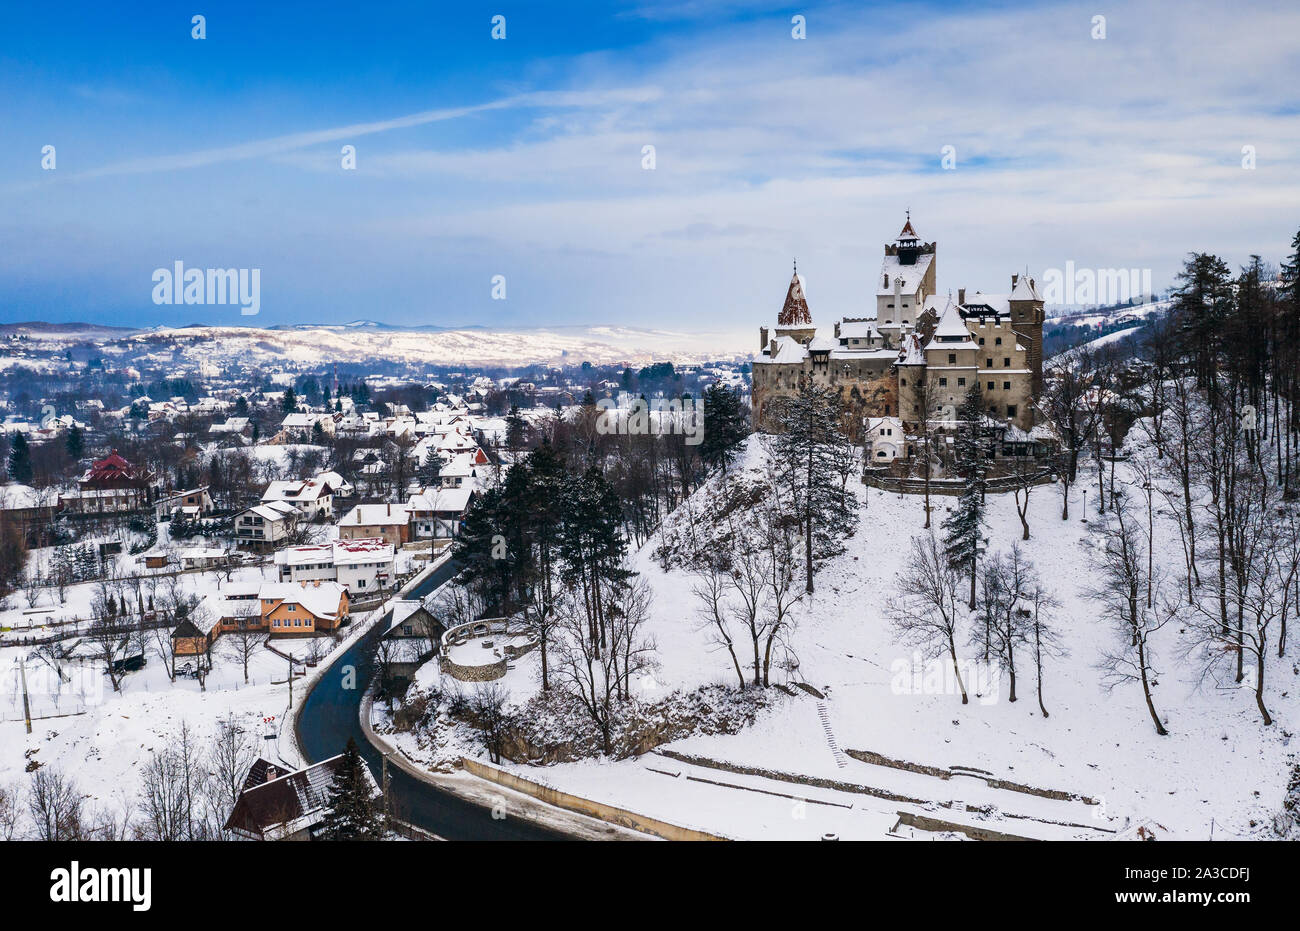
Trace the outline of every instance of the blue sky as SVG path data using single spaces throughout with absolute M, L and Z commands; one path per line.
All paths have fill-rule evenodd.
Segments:
M 1295 3 L 1086 3 L 785 4 L 729 2 L 425 3 L 383 4 L 7 4 L 0 24 L 0 320 L 93 321 L 137 325 L 339 322 L 363 318 L 408 325 L 621 324 L 669 329 L 752 328 L 775 314 L 784 296 L 791 258 L 798 255 L 815 320 L 867 313 L 882 243 L 894 236 L 908 207 L 923 238 L 939 240 L 939 288 L 1005 289 L 1011 272 L 1065 267 L 1151 267 L 1157 288 L 1167 284 L 1187 250 L 1214 250 L 1239 265 L 1255 250 L 1277 262 L 1300 223 L 1300 11 Z M 228 306 L 156 306 L 151 299 L 153 270 L 182 260 L 187 266 L 260 268 L 263 310 L 253 319 Z M 207 39 L 190 38 L 192 14 L 206 16 Z M 340 147 L 356 146 L 357 170 L 342 170 Z M 492 15 L 506 16 L 506 40 L 490 38 Z M 491 299 L 492 276 L 506 276 L 507 300 Z M 1095 14 L 1107 15 L 1105 40 L 1090 37 Z M 956 147 L 957 169 L 940 168 L 943 146 Z M 41 169 L 44 145 L 56 146 L 57 169 Z M 805 16 L 807 39 L 791 39 L 793 15 Z M 655 170 L 642 169 L 642 146 L 655 145 Z M 1256 147 L 1256 169 L 1241 168 L 1244 145 Z

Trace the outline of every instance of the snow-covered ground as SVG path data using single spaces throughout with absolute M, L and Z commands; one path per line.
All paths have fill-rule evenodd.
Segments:
M 912 537 L 923 532 L 922 499 L 854 486 L 863 505 L 862 524 L 842 555 L 829 561 L 816 575 L 816 593 L 799 604 L 792 644 L 799 663 L 795 677 L 823 692 L 824 701 L 798 690 L 761 715 L 755 726 L 730 736 L 693 736 L 658 749 L 690 756 L 690 763 L 654 752 L 635 760 L 514 767 L 529 778 L 676 823 L 737 837 L 885 836 L 905 811 L 1025 836 L 1104 838 L 1131 836 L 1140 824 L 1164 837 L 1194 839 L 1216 839 L 1268 836 L 1269 821 L 1282 804 L 1297 717 L 1294 693 L 1300 685 L 1294 654 L 1273 663 L 1267 697 L 1277 723 L 1262 727 L 1250 690 L 1198 684 L 1198 671 L 1181 658 L 1185 633 L 1174 623 L 1156 635 L 1154 700 L 1171 734 L 1156 736 L 1137 683 L 1105 691 L 1097 664 L 1113 633 L 1087 595 L 1094 581 L 1089 555 L 1095 545 L 1096 476 L 1085 471 L 1070 497 L 1071 520 L 1062 522 L 1060 487 L 1040 486 L 1032 493 L 1029 514 L 1032 537 L 1023 547 L 1062 606 L 1056 621 L 1069 655 L 1045 661 L 1044 693 L 1049 719 L 1038 712 L 1032 664 L 1018 668 L 1018 702 L 1009 702 L 1006 676 L 984 681 L 967 704 L 933 677 L 912 688 L 913 654 L 899 644 L 886 619 L 886 601 L 893 594 Z M 652 685 L 665 693 L 734 679 L 727 655 L 712 649 L 700 627 L 688 572 L 662 570 L 653 556 L 657 537 L 635 554 L 636 567 L 654 586 L 652 633 L 658 643 L 660 666 Z M 989 552 L 1007 550 L 1022 537 L 1012 494 L 988 497 Z M 1183 562 L 1173 523 L 1157 516 L 1156 560 L 1175 575 Z M 863 751 L 948 773 L 949 778 L 861 761 L 850 751 Z M 986 784 L 988 778 L 1077 797 L 1061 801 Z M 517 699 L 529 692 L 523 661 L 508 684 Z M 742 465 L 758 467 L 758 444 L 751 442 Z M 937 498 L 936 528 L 955 499 Z M 1082 488 L 1089 488 L 1089 522 L 1083 521 Z M 816 789 L 798 779 L 849 784 Z M 918 799 L 919 805 L 880 798 L 880 793 Z M 835 803 L 801 805 L 787 795 Z M 1130 471 L 1120 464 L 1116 482 L 1131 481 Z M 964 644 L 966 660 L 975 660 L 974 648 Z

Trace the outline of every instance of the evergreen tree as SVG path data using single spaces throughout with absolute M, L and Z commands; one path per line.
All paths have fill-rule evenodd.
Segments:
M 440 486 L 440 477 L 442 465 L 441 457 L 435 448 L 430 447 L 424 459 L 416 471 L 417 481 L 423 488 Z
M 703 397 L 704 432 L 700 448 L 700 457 L 712 468 L 721 467 L 724 473 L 737 454 L 737 446 L 749 433 L 747 420 L 737 391 L 730 390 L 720 383 L 714 383 L 705 390 Z
M 577 480 L 569 484 L 564 500 L 564 509 L 558 537 L 558 549 L 563 565 L 561 576 L 565 583 L 579 587 L 587 616 L 591 642 L 603 648 L 606 643 L 606 597 L 609 586 L 627 581 L 631 574 L 621 567 L 627 544 L 621 526 L 621 500 L 598 467 L 592 466 Z
M 512 585 L 512 566 L 509 558 L 508 542 L 502 531 L 503 516 L 502 492 L 500 487 L 490 487 L 475 497 L 465 514 L 460 533 L 453 542 L 452 549 L 453 558 L 461 567 L 459 582 L 476 588 L 483 597 L 489 610 L 500 612 L 506 609 Z
M 835 479 L 833 448 L 843 439 L 840 430 L 840 401 L 834 389 L 817 385 L 810 379 L 801 386 L 798 394 L 778 399 L 772 407 L 773 422 L 779 431 L 775 444 L 785 492 L 804 536 L 806 593 L 813 593 L 813 555 L 824 556 L 835 552 L 839 539 L 853 533 L 857 522 L 856 508 L 848 507 Z
M 1280 270 L 1280 275 L 1282 283 L 1282 293 L 1285 299 L 1289 301 L 1294 313 L 1300 316 L 1300 230 L 1293 239 L 1291 244 L 1292 252 L 1287 262 L 1282 263 Z
M 355 741 L 349 738 L 344 754 L 337 764 L 333 780 L 328 791 L 327 812 L 321 824 L 324 839 L 337 841 L 380 840 L 383 831 L 382 812 L 373 792 L 373 786 Z
M 281 403 L 281 411 L 286 414 L 293 412 L 297 409 L 297 400 L 293 389 L 290 385 L 285 391 Z
M 976 578 L 979 558 L 985 547 L 983 534 L 985 477 L 982 450 L 984 407 L 978 381 L 968 392 L 958 410 L 958 429 L 954 444 L 955 468 L 964 483 L 956 508 L 942 523 L 945 550 L 951 565 L 969 573 L 970 581 L 969 607 L 974 609 L 976 600 Z
M 8 463 L 8 474 L 15 483 L 28 484 L 32 481 L 33 473 L 29 443 L 25 434 L 20 432 L 15 434 L 11 447 Z
M 242 394 L 236 399 L 235 406 L 235 416 L 242 417 L 247 417 L 249 412 L 249 407 L 247 399 Z
M 1172 310 L 1181 332 L 1184 351 L 1193 359 L 1198 388 L 1211 388 L 1218 354 L 1222 344 L 1224 324 L 1233 312 L 1232 274 L 1227 264 L 1216 255 L 1195 253 L 1190 255 L 1178 277 L 1179 285 L 1175 292 Z
M 513 451 L 521 449 L 526 444 L 527 425 L 517 405 L 512 404 L 506 419 L 506 433 L 505 440 L 507 448 Z
M 79 425 L 74 424 L 69 430 L 65 440 L 66 449 L 70 458 L 75 462 L 80 460 L 85 455 L 84 432 Z

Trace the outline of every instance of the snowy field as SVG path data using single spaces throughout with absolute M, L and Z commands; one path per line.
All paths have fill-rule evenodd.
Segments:
M 689 763 L 653 752 L 636 760 L 514 767 L 522 774 L 557 787 L 691 827 L 738 837 L 816 837 L 828 832 L 845 837 L 947 836 L 892 828 L 905 811 L 1023 836 L 1099 838 L 1132 837 L 1140 827 L 1161 837 L 1193 839 L 1268 837 L 1270 819 L 1281 807 L 1297 721 L 1295 647 L 1284 661 L 1273 659 L 1267 699 L 1277 723 L 1263 728 L 1250 689 L 1198 684 L 1199 672 L 1182 655 L 1186 633 L 1177 623 L 1166 626 L 1154 639 L 1154 701 L 1171 735 L 1156 736 L 1137 682 L 1105 691 L 1097 665 L 1113 634 L 1088 596 L 1096 514 L 1096 473 L 1081 465 L 1081 485 L 1071 490 L 1070 520 L 1062 523 L 1059 485 L 1034 488 L 1029 515 L 1032 539 L 1023 545 L 1049 589 L 1063 602 L 1056 621 L 1069 655 L 1045 661 L 1044 696 L 1049 718 L 1038 712 L 1032 663 L 1025 659 L 1018 669 L 1018 702 L 1008 702 L 1006 676 L 971 686 L 970 705 L 933 677 L 913 688 L 911 652 L 898 644 L 884 611 L 913 536 L 923 532 L 922 499 L 855 486 L 864 510 L 857 535 L 816 576 L 816 595 L 799 604 L 792 644 L 799 663 L 794 676 L 825 694 L 824 702 L 802 691 L 777 703 L 752 728 L 732 736 L 696 736 L 658 748 L 664 754 L 688 754 Z M 666 692 L 735 679 L 726 653 L 712 649 L 700 627 L 689 572 L 662 570 L 654 557 L 657 537 L 635 554 L 636 569 L 652 582 L 655 598 L 650 631 L 658 642 L 660 667 L 651 686 Z M 1006 550 L 1022 536 L 1012 494 L 988 496 L 989 552 Z M 1175 576 L 1183 562 L 1173 521 L 1156 516 L 1156 560 Z M 851 751 L 863 751 L 948 773 L 949 778 L 860 761 Z M 515 699 L 528 695 L 532 663 L 522 661 L 505 681 Z M 988 785 L 989 778 L 1075 797 L 1066 801 Z M 936 528 L 956 499 L 936 498 Z M 799 779 L 843 783 L 848 788 L 814 789 Z M 757 443 L 750 445 L 743 466 L 758 467 Z M 1116 484 L 1133 480 L 1126 465 L 1116 468 Z M 1088 489 L 1090 523 L 1083 521 L 1082 488 Z M 921 805 L 882 799 L 879 793 L 915 799 Z M 963 661 L 976 659 L 974 647 L 961 643 Z M 419 672 L 424 683 L 438 674 L 428 665 Z M 769 775 L 737 774 L 735 769 L 762 770 Z

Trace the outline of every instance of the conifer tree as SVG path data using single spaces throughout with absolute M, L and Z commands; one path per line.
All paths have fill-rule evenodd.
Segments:
M 437 450 L 431 447 L 428 451 L 423 461 L 417 469 L 417 479 L 421 487 L 435 487 L 439 485 L 442 465 L 441 457 Z
M 945 550 L 952 566 L 969 573 L 970 583 L 969 607 L 973 610 L 976 602 L 976 580 L 979 556 L 984 552 L 984 466 L 982 461 L 983 407 L 982 395 L 977 381 L 968 392 L 958 410 L 958 430 L 954 445 L 955 467 L 963 482 L 963 488 L 955 509 L 942 523 Z
M 33 473 L 30 450 L 26 435 L 20 432 L 15 434 L 11 447 L 8 463 L 8 474 L 13 481 L 20 484 L 28 484 L 32 481 Z
M 737 445 L 749 434 L 747 419 L 741 405 L 738 393 L 727 388 L 718 382 L 706 388 L 703 397 L 704 432 L 700 448 L 701 459 L 712 468 L 721 468 L 724 473 L 737 454 Z
M 805 591 L 812 594 L 814 553 L 827 554 L 834 550 L 835 541 L 853 532 L 857 522 L 857 511 L 849 506 L 836 481 L 833 448 L 844 440 L 840 430 L 840 402 L 833 389 L 819 386 L 808 379 L 796 395 L 779 399 L 772 408 L 773 421 L 779 431 L 775 444 L 784 492 L 801 528 L 804 539 L 805 571 Z
M 322 823 L 322 831 L 325 839 L 338 841 L 377 840 L 382 837 L 383 827 L 380 808 L 373 793 L 373 786 L 355 741 L 349 738 L 344 754 L 337 764 L 333 780 L 328 791 L 327 812 Z

